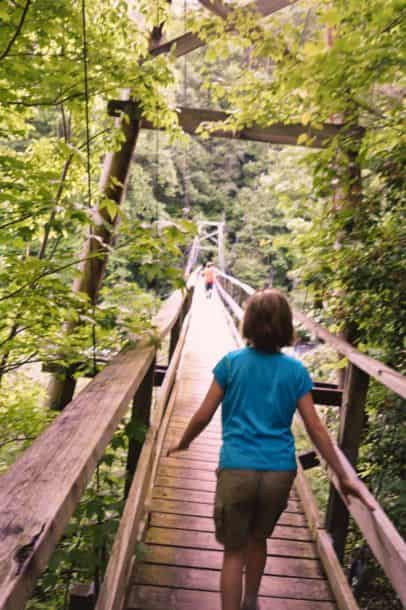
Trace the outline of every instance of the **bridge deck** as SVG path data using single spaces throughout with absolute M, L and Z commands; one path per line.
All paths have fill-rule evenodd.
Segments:
M 219 581 L 222 557 L 221 546 L 215 541 L 212 517 L 215 486 L 215 473 L 221 436 L 220 410 L 209 426 L 187 451 L 174 457 L 161 457 L 153 492 L 150 520 L 144 542 L 144 554 L 134 573 L 126 605 L 128 610 L 220 610 Z M 335 610 L 336 606 L 328 583 L 324 575 L 298 498 L 293 490 L 287 508 L 281 517 L 268 544 L 268 557 L 261 592 L 261 610 Z M 179 436 L 207 390 L 211 377 L 212 367 L 224 353 L 236 347 L 231 331 L 225 321 L 224 311 L 218 299 L 206 300 L 199 285 L 194 300 L 190 326 L 175 387 L 176 399 L 168 429 L 165 447 Z M 204 326 L 201 320 L 208 320 Z

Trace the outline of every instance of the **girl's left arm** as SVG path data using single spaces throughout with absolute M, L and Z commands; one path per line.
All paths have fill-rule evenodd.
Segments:
M 204 429 L 208 425 L 222 400 L 224 395 L 223 390 L 214 378 L 212 383 L 201 405 L 190 421 L 180 441 L 170 448 L 167 453 L 168 456 L 177 451 L 187 450 L 190 444 Z

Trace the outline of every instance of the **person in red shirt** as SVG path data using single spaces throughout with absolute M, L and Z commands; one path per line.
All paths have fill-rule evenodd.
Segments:
M 214 266 L 212 262 L 208 262 L 203 272 L 205 283 L 206 294 L 208 298 L 211 298 L 213 288 L 215 281 L 215 270 Z

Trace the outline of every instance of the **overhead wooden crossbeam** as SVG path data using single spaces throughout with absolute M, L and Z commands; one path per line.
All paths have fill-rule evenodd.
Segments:
M 199 0 L 200 4 L 218 16 L 226 18 L 237 8 L 246 8 L 255 11 L 265 17 L 265 16 L 282 9 L 289 5 L 294 4 L 298 0 L 257 0 L 245 7 L 237 6 L 230 4 L 226 4 L 221 0 Z
M 312 139 L 309 143 L 312 148 L 322 148 L 327 145 L 329 140 L 338 134 L 339 130 L 339 126 L 331 124 L 325 124 L 321 130 L 316 130 L 304 125 L 297 124 L 287 125 L 280 123 L 276 123 L 267 127 L 263 127 L 255 126 L 243 129 L 237 132 L 226 131 L 220 129 L 211 133 L 211 137 L 217 137 L 246 140 L 285 145 L 297 145 L 298 137 L 303 134 L 309 135 Z M 190 134 L 195 134 L 202 122 L 221 122 L 226 120 L 230 115 L 224 112 L 204 109 L 188 108 L 178 108 L 179 123 L 183 130 Z M 156 127 L 149 121 L 143 119 L 141 123 L 141 127 L 147 129 L 155 129 Z
M 180 57 L 185 55 L 200 47 L 205 46 L 206 43 L 199 38 L 196 34 L 188 32 L 183 35 L 157 46 L 150 54 L 154 56 L 167 53 L 173 50 L 176 57 Z M 256 0 L 243 8 L 250 9 L 259 13 L 264 17 L 269 15 L 297 2 L 297 0 Z M 200 0 L 205 7 L 211 10 L 219 16 L 226 18 L 232 10 L 229 5 L 225 5 L 217 0 L 210 2 L 206 0 Z

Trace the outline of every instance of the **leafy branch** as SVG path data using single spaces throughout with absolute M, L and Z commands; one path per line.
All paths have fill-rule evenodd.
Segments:
M 6 48 L 0 56 L 0 61 L 4 59 L 8 54 L 13 46 L 23 27 L 29 7 L 31 3 L 31 0 L 27 0 L 25 5 L 17 27 Z
M 32 440 L 35 440 L 36 436 L 16 436 L 18 437 L 11 438 L 6 440 L 2 442 L 0 442 L 0 449 L 1 449 L 6 446 L 6 445 L 11 444 L 18 442 L 24 442 Z

